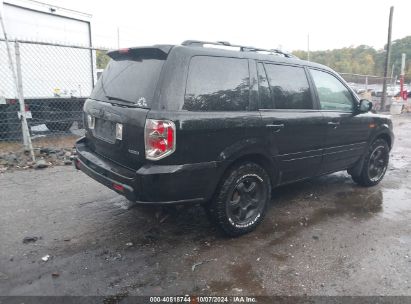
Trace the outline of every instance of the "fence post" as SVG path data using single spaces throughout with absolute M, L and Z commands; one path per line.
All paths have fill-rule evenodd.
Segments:
M 365 81 L 366 79 L 366 92 L 368 92 L 368 76 L 367 74 Z
M 18 41 L 16 39 L 15 44 L 16 67 L 17 80 L 16 87 L 19 101 L 22 130 L 23 140 L 25 148 L 29 150 L 33 161 L 35 161 L 35 158 L 31 140 L 27 120 L 25 106 L 23 91 L 21 64 L 20 50 Z
M 383 94 L 381 102 L 381 111 L 385 111 L 385 108 L 387 96 L 387 85 L 388 71 L 390 63 L 391 49 L 392 24 L 394 7 L 392 6 L 391 5 L 390 10 L 389 20 L 388 35 L 387 48 L 385 62 L 384 69 L 383 90 L 382 94 Z

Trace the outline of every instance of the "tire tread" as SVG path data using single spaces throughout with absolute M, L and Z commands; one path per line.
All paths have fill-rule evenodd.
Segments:
M 380 145 L 384 145 L 387 150 L 388 151 L 389 151 L 389 147 L 387 141 L 381 138 L 377 138 L 368 148 L 360 174 L 356 175 L 357 174 L 351 174 L 351 176 L 354 182 L 361 186 L 366 187 L 370 187 L 375 185 L 379 183 L 383 178 L 385 174 L 385 171 L 384 173 L 378 181 L 371 181 L 368 176 L 368 165 L 369 159 L 376 146 Z
M 212 200 L 206 206 L 206 213 L 210 220 L 215 224 L 227 235 L 233 237 L 239 236 L 250 232 L 256 228 L 256 227 L 262 220 L 266 211 L 267 206 L 271 196 L 271 186 L 269 177 L 266 171 L 258 164 L 251 162 L 245 162 L 247 163 L 242 163 L 230 169 L 223 177 Z M 260 217 L 256 222 L 249 226 L 244 228 L 238 228 L 231 225 L 228 220 L 226 213 L 226 209 L 225 205 L 226 197 L 233 183 L 235 183 L 236 179 L 243 174 L 247 174 L 251 172 L 257 174 L 262 177 L 268 188 L 267 200 L 263 209 Z

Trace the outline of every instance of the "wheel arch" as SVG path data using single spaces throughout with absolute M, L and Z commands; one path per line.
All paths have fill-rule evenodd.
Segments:
M 381 133 L 375 136 L 373 140 L 372 139 L 371 144 L 376 140 L 378 139 L 382 139 L 386 141 L 391 151 L 392 145 L 392 140 L 391 136 L 387 133 L 383 132 L 385 133 Z
M 222 182 L 221 181 L 227 174 L 231 169 L 243 163 L 248 162 L 253 162 L 261 166 L 267 173 L 270 179 L 270 183 L 273 188 L 276 184 L 278 179 L 278 172 L 277 168 L 278 168 L 275 164 L 273 160 L 263 153 L 258 153 L 254 152 L 250 153 L 244 154 L 232 159 L 231 161 L 227 163 L 223 169 L 219 179 L 218 184 Z
M 367 148 L 373 144 L 376 140 L 381 139 L 385 140 L 386 141 L 388 145 L 390 150 L 391 150 L 393 142 L 393 139 L 389 132 L 380 132 L 371 137 L 371 138 L 368 143 Z M 358 175 L 361 171 L 363 166 L 365 154 L 364 154 L 356 163 L 353 167 L 348 169 L 348 173 L 352 175 Z

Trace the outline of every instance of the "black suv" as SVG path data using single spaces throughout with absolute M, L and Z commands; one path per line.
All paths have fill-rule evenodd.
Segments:
M 246 233 L 254 229 L 262 220 L 270 199 L 271 189 L 280 185 L 346 169 L 355 182 L 364 186 L 372 186 L 380 182 L 386 171 L 393 140 L 392 123 L 388 117 L 370 113 L 371 103 L 366 100 L 360 100 L 340 76 L 325 66 L 301 60 L 278 50 L 267 50 L 243 46 L 233 46 L 226 42 L 185 41 L 182 45 L 160 45 L 124 49 L 108 52 L 111 60 L 84 106 L 86 133 L 76 144 L 78 156 L 75 166 L 96 180 L 133 201 L 144 204 L 204 204 L 208 215 L 225 233 L 234 236 Z

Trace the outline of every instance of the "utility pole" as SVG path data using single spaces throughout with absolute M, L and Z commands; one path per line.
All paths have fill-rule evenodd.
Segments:
M 403 100 L 406 100 L 407 98 L 406 94 L 404 94 L 404 84 L 405 68 L 405 64 L 406 54 L 404 53 L 402 53 L 401 69 L 400 80 L 400 95 Z
M 117 47 L 120 48 L 120 31 L 118 26 L 117 29 Z
M 307 41 L 307 61 L 310 61 L 310 36 L 308 32 Z
M 366 75 L 365 78 L 365 89 L 367 93 L 368 91 L 368 75 Z
M 395 64 L 392 64 L 391 75 L 391 87 L 394 88 L 395 88 L 394 76 Z
M 394 7 L 392 6 L 390 7 L 389 22 L 388 33 L 387 46 L 386 57 L 384 71 L 383 88 L 381 104 L 381 110 L 384 111 L 385 109 L 387 94 L 387 83 L 388 71 L 390 63 L 391 47 L 392 24 L 392 23 Z

